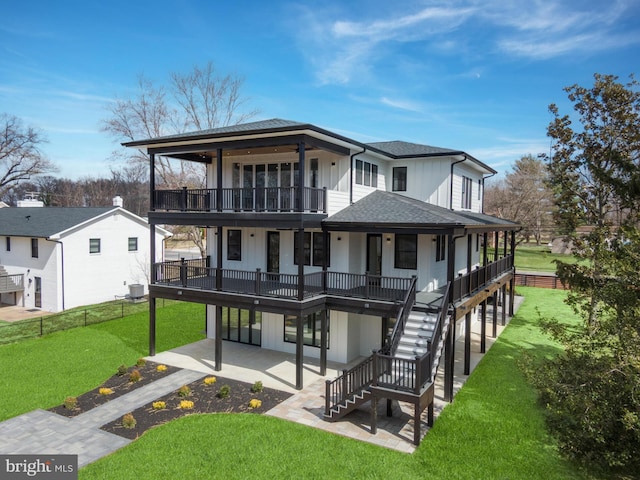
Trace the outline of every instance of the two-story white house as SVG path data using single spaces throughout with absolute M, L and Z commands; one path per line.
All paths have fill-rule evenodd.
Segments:
M 365 362 L 327 389 L 327 418 L 334 419 L 347 412 L 344 401 L 363 391 L 375 398 L 410 398 L 422 409 L 432 405 L 433 379 L 439 364 L 444 362 L 447 396 L 452 397 L 454 338 L 461 333 L 469 337 L 470 324 L 476 317 L 475 308 L 502 292 L 513 277 L 514 232 L 519 225 L 482 214 L 484 178 L 497 172 L 463 151 L 396 141 L 365 144 L 311 124 L 275 119 L 124 144 L 149 153 L 152 195 L 150 225 L 195 225 L 207 228 L 207 259 L 154 264 L 150 289 L 150 354 L 155 352 L 155 298 L 171 298 L 207 304 L 208 337 L 215 338 L 215 363 L 220 369 L 224 340 L 247 343 L 263 348 L 296 353 L 296 386 L 301 389 L 304 357 L 318 357 L 324 375 L 327 359 L 346 364 L 363 356 Z M 155 186 L 154 166 L 158 156 L 206 164 L 206 189 L 166 190 Z
M 57 312 L 74 307 L 102 302 L 130 296 L 130 285 L 136 285 L 136 296 L 147 289 L 151 261 L 161 261 L 164 247 L 163 239 L 172 234 L 160 228 L 155 228 L 154 257 L 150 256 L 150 228 L 145 220 L 118 206 L 110 207 L 24 207 L 0 209 L 0 299 L 2 303 Z

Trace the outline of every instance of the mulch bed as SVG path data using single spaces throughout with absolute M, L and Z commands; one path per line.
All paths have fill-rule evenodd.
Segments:
M 131 412 L 136 422 L 135 428 L 124 428 L 121 417 L 101 427 L 104 430 L 129 439 L 135 439 L 150 428 L 190 414 L 219 413 L 264 413 L 290 397 L 290 393 L 264 387 L 261 392 L 251 392 L 253 384 L 216 376 L 216 382 L 210 385 L 206 385 L 203 378 L 188 385 L 190 392 L 188 396 L 179 396 L 177 390 L 169 394 Z M 145 365 L 129 367 L 124 375 L 115 374 L 98 387 L 77 397 L 77 405 L 72 410 L 61 404 L 48 410 L 66 417 L 74 417 L 91 409 L 104 404 L 111 400 L 180 370 L 181 369 L 169 365 L 165 371 L 157 371 L 158 364 L 147 361 Z M 228 397 L 221 399 L 218 395 L 222 386 L 227 386 L 231 389 Z M 135 382 L 130 382 L 130 373 L 138 369 L 141 379 Z M 182 400 L 193 401 L 193 408 L 188 409 L 179 408 Z M 153 408 L 153 402 L 164 401 L 167 407 L 160 410 Z M 249 403 L 253 398 L 259 400 L 262 404 L 256 408 L 250 408 Z M 100 388 L 110 388 L 114 392 L 106 396 L 100 393 Z
M 180 370 L 179 368 L 168 365 L 166 371 L 157 371 L 157 363 L 147 361 L 145 365 L 128 367 L 126 373 L 122 375 L 115 374 L 99 386 L 88 392 L 77 397 L 77 406 L 73 409 L 69 409 L 62 405 L 54 407 L 48 410 L 60 415 L 68 417 L 74 417 L 91 409 L 104 404 L 111 400 Z M 130 382 L 130 375 L 134 370 L 138 370 L 140 374 L 140 380 L 135 382 Z M 100 388 L 109 388 L 113 390 L 113 393 L 106 395 L 99 393 Z
M 264 413 L 277 405 L 291 396 L 290 393 L 264 387 L 261 392 L 251 392 L 252 384 L 216 376 L 216 382 L 211 385 L 206 385 L 203 378 L 188 385 L 191 393 L 187 396 L 179 396 L 177 390 L 171 393 L 131 412 L 136 422 L 135 428 L 124 428 L 121 418 L 100 427 L 104 430 L 129 439 L 135 439 L 150 428 L 190 414 L 218 413 Z M 223 386 L 230 386 L 230 395 L 225 398 L 219 398 L 218 394 Z M 193 409 L 180 409 L 180 403 L 184 400 L 193 402 Z M 165 401 L 166 407 L 162 409 L 153 409 L 153 403 L 158 401 Z M 258 408 L 250 408 L 249 403 L 253 399 L 260 400 L 261 404 Z

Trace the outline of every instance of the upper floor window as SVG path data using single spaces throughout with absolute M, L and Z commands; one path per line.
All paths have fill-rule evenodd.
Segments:
M 395 268 L 402 269 L 417 269 L 417 234 L 397 234 L 395 237 Z
M 442 261 L 445 260 L 446 254 L 446 236 L 444 235 L 437 235 L 436 238 L 436 262 Z
M 128 251 L 137 251 L 138 249 L 138 238 L 136 237 L 129 237 L 128 240 Z
M 101 249 L 101 240 L 98 238 L 91 238 L 89 247 L 90 249 L 90 254 L 93 254 L 100 253 Z
M 6 239 L 6 251 L 11 251 L 11 237 L 7 236 Z
M 392 190 L 395 191 L 407 191 L 407 167 L 394 167 L 393 169 Z
M 36 238 L 32 238 L 31 241 L 31 257 L 34 258 L 38 258 L 38 239 Z
M 463 176 L 462 179 L 462 191 L 461 208 L 466 209 L 471 209 L 472 205 L 472 187 L 473 183 L 471 178 Z
M 356 159 L 356 165 L 355 180 L 356 184 L 374 187 L 377 188 L 378 184 L 378 166 L 374 164 L 360 160 Z
M 241 261 L 241 230 L 227 230 L 227 259 L 235 261 Z

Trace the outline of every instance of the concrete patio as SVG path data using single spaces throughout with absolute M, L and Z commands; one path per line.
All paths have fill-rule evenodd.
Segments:
M 240 380 L 251 384 L 259 380 L 268 387 L 294 393 L 292 397 L 271 410 L 267 414 L 359 440 L 411 454 L 416 448 L 413 444 L 413 407 L 408 404 L 393 402 L 393 417 L 386 417 L 386 402 L 380 402 L 378 417 L 378 431 L 376 435 L 370 434 L 370 403 L 366 404 L 337 422 L 328 422 L 323 419 L 325 400 L 325 382 L 339 376 L 341 370 L 357 364 L 361 359 L 357 359 L 348 365 L 327 362 L 327 377 L 320 376 L 319 360 L 305 357 L 303 375 L 303 390 L 295 390 L 295 355 L 232 342 L 223 342 L 221 371 L 214 371 L 214 340 L 206 339 L 170 351 L 162 352 L 148 359 L 156 362 L 209 374 Z M 458 391 L 468 377 L 463 374 L 464 336 L 457 341 L 454 375 L 454 392 Z M 480 321 L 472 325 L 471 370 L 475 368 L 484 355 L 480 353 Z M 444 400 L 442 368 L 440 369 L 436 381 L 436 394 L 434 412 L 436 418 L 447 404 Z M 495 341 L 490 335 L 492 306 L 488 306 L 486 347 L 488 351 Z M 425 409 L 423 415 L 421 429 L 423 436 L 428 429 Z M 522 301 L 522 297 L 515 297 L 516 311 Z M 498 335 L 506 328 L 498 324 Z

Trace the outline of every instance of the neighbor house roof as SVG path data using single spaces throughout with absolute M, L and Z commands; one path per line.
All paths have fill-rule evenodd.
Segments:
M 18 236 L 46 238 L 94 218 L 118 207 L 22 207 L 20 208 L 6 208 L 0 209 L 0 235 L 7 236 Z
M 56 237 L 74 228 L 79 228 L 85 223 L 97 218 L 117 211 L 124 216 L 140 224 L 147 225 L 146 220 L 120 207 L 110 207 L 30 207 L 4 208 L 0 209 L 0 236 L 8 236 L 42 238 Z M 165 236 L 171 236 L 170 232 L 157 227 L 157 232 Z
M 435 232 L 465 228 L 480 231 L 485 229 L 493 231 L 497 225 L 506 230 L 513 230 L 520 227 L 516 223 L 488 215 L 469 212 L 454 211 L 391 192 L 377 190 L 335 214 L 323 220 L 323 225 L 332 230 L 359 230 L 363 228 L 370 231 L 372 227 L 388 231 L 409 229 L 415 232 Z

